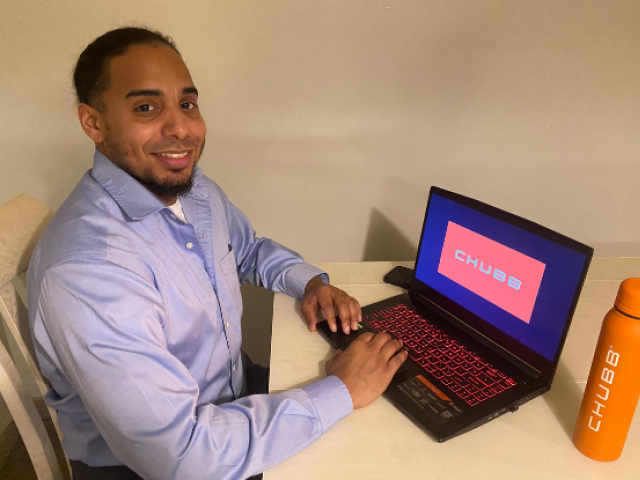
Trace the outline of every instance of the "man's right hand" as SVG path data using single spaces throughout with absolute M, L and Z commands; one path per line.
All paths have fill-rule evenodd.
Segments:
M 385 333 L 374 334 L 370 332 L 366 332 L 352 342 L 345 351 L 338 350 L 335 356 L 327 362 L 325 368 L 327 375 L 335 375 L 345 384 L 351 396 L 354 409 L 362 408 L 370 404 L 383 393 L 388 386 L 393 376 L 407 358 L 408 353 L 402 349 L 402 340 L 393 340 L 391 336 Z

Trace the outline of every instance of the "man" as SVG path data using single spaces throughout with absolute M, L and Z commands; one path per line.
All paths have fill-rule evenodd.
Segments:
M 110 31 L 90 44 L 80 56 L 73 76 L 79 100 L 78 115 L 82 129 L 96 145 L 94 164 L 58 211 L 34 253 L 29 270 L 30 321 L 40 367 L 52 386 L 46 402 L 58 411 L 66 452 L 72 462 L 74 478 L 237 479 L 257 474 L 306 447 L 354 409 L 364 407 L 380 395 L 406 357 L 400 343 L 386 335 L 365 335 L 326 363 L 327 377 L 299 389 L 276 395 L 247 395 L 241 355 L 241 282 L 246 281 L 302 298 L 302 309 L 311 330 L 315 330 L 316 312 L 321 308 L 334 330 L 339 327 L 346 333 L 357 326 L 361 310 L 356 300 L 326 282 L 326 274 L 304 262 L 297 254 L 268 239 L 256 237 L 247 218 L 226 197 L 220 188 L 196 167 L 205 142 L 205 125 L 198 109 L 198 93 L 175 45 L 163 35 L 136 27 Z M 342 325 L 336 325 L 336 310 Z

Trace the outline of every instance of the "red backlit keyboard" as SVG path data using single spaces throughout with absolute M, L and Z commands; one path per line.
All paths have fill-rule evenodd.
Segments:
M 402 340 L 412 358 L 441 382 L 470 405 L 476 405 L 517 384 L 514 380 L 510 378 L 485 361 L 433 324 L 405 305 L 397 305 L 364 317 L 365 321 L 378 331 L 389 333 Z

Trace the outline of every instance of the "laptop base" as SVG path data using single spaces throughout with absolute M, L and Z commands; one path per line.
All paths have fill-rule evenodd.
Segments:
M 438 442 L 443 442 L 484 424 L 510 411 L 514 411 L 522 404 L 549 390 L 550 386 L 526 375 L 492 352 L 480 351 L 479 354 L 517 379 L 517 385 L 477 405 L 470 406 L 452 390 L 409 357 L 399 369 L 384 394 L 398 409 Z M 403 304 L 414 307 L 408 294 L 402 294 L 362 308 L 363 317 L 362 328 L 348 335 L 341 332 L 331 332 L 326 321 L 317 324 L 317 329 L 334 348 L 344 350 L 354 340 L 365 332 L 378 333 L 366 320 L 367 316 L 388 307 Z M 418 308 L 420 313 L 431 321 L 438 322 L 435 315 Z

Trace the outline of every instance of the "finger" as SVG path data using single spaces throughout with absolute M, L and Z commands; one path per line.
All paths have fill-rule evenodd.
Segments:
M 337 332 L 335 310 L 329 294 L 325 293 L 318 296 L 318 301 L 326 319 L 332 332 Z
M 379 333 L 375 334 L 375 335 L 371 341 L 374 347 L 376 347 L 380 349 L 387 343 L 393 339 L 392 336 L 387 333 L 382 332 L 384 333 Z
M 397 353 L 402 347 L 403 342 L 398 339 L 396 340 L 391 340 L 384 344 L 381 348 L 381 353 L 385 358 L 389 359 Z
M 350 309 L 351 315 L 351 325 L 353 330 L 357 330 L 359 328 L 358 325 L 361 321 L 361 311 L 359 303 L 355 298 L 349 296 L 349 300 L 348 304 Z
M 408 356 L 408 352 L 405 350 L 401 350 L 389 360 L 388 365 L 391 372 L 394 373 L 399 369 L 406 360 Z
M 315 299 L 311 300 L 303 300 L 301 307 L 301 312 L 304 316 L 308 324 L 309 328 L 311 332 L 316 332 L 316 325 L 317 321 L 316 314 L 316 306 Z
M 338 301 L 336 305 L 342 326 L 343 331 L 345 334 L 349 334 L 351 329 L 351 324 L 350 326 L 351 318 L 351 314 L 350 309 L 348 305 L 345 301 Z
M 364 332 L 353 341 L 352 344 L 358 342 L 368 343 L 371 342 L 375 335 L 371 332 Z

